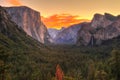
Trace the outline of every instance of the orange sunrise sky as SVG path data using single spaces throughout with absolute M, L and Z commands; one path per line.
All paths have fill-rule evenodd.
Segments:
M 120 0 L 0 0 L 0 5 L 5 6 L 27 6 L 31 8 L 40 12 L 42 17 L 42 20 L 47 27 L 48 28 L 53 28 L 60 29 L 62 27 L 66 27 L 70 25 L 75 24 L 86 21 L 90 21 L 95 13 L 99 13 L 104 14 L 105 12 L 110 13 L 114 15 L 116 15 L 120 14 Z

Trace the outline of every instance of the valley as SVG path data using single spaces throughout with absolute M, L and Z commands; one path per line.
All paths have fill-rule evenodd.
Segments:
M 54 38 L 50 36 L 45 26 L 43 26 L 44 24 L 37 19 L 36 18 L 40 17 L 39 15 L 40 14 L 35 12 L 27 7 L 8 8 L 4 7 L 0 7 L 0 80 L 119 80 L 120 78 L 120 45 L 120 41 L 119 16 L 113 16 L 108 14 L 102 15 L 95 15 L 91 23 L 83 23 L 77 24 L 65 29 L 58 33 L 59 36 L 53 40 L 51 39 Z M 97 46 L 95 41 L 95 45 L 90 45 L 92 36 L 96 39 L 94 40 L 102 43 L 98 44 Z M 38 17 L 32 16 L 30 16 L 34 14 L 38 14 Z M 95 30 L 97 30 L 96 33 L 91 33 Z M 59 44 L 54 43 L 54 40 L 58 42 Z M 31 12 L 31 14 L 27 13 L 27 11 Z M 38 26 L 34 26 L 35 24 L 39 24 Z M 28 17 L 24 19 L 21 19 L 25 17 Z M 62 79 L 58 79 L 62 76 Z M 26 14 L 30 14 L 29 16 Z M 106 34 L 106 36 L 103 35 Z M 102 24 L 104 23 L 105 25 Z M 62 42 L 61 40 L 62 37 Z M 66 43 L 68 44 L 63 44 Z

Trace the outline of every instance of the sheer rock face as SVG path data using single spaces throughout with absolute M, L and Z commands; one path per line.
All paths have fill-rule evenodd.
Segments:
M 92 35 L 91 33 L 93 29 L 94 30 L 95 29 L 90 26 L 90 23 L 86 23 L 81 25 L 81 29 L 79 30 L 77 38 L 78 40 L 77 41 L 77 45 L 83 45 L 87 46 L 91 39 Z
M 6 36 L 12 38 L 10 37 L 14 37 L 14 35 L 17 35 L 20 31 L 22 35 L 24 32 L 24 31 L 17 27 L 17 25 L 13 22 L 11 20 L 10 16 L 3 7 L 0 6 L 0 34 L 2 34 Z
M 85 45 L 85 46 L 90 44 L 91 42 L 91 41 L 95 43 L 93 44 L 98 45 L 99 45 L 103 42 L 101 41 L 107 40 L 120 36 L 120 16 L 113 16 L 107 13 L 104 14 L 106 15 L 95 14 L 95 15 L 92 21 L 90 22 L 92 23 L 88 23 L 83 25 L 82 26 L 78 33 L 77 38 L 78 36 L 77 41 L 77 45 Z M 94 39 L 92 38 L 96 39 L 93 41 L 92 40 Z
M 19 27 L 20 27 L 29 35 L 35 39 L 41 42 L 42 43 L 49 42 L 50 38 L 49 34 L 46 27 L 42 22 L 40 18 L 40 13 L 36 11 L 24 6 L 19 6 L 21 7 L 7 7 L 6 10 L 11 17 L 13 22 L 14 21 Z
M 18 44 L 22 46 L 24 46 L 22 45 L 27 46 L 23 44 L 25 44 L 25 42 L 28 46 L 30 44 L 26 43 L 27 40 L 29 43 L 29 41 L 33 41 L 33 43 L 36 41 L 29 36 L 26 36 L 26 34 L 23 29 L 19 28 L 17 24 L 16 23 L 12 21 L 10 16 L 5 9 L 6 8 L 4 8 L 0 6 L 0 45 L 7 46 L 8 47 L 9 46 L 10 47 L 12 43 L 12 48 L 14 44 L 15 45 L 19 45 Z

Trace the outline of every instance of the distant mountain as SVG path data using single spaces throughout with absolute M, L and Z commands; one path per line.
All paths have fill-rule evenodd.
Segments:
M 86 22 L 77 24 L 70 26 L 67 28 L 61 31 L 60 32 L 55 30 L 51 30 L 50 32 L 54 32 L 50 35 L 52 35 L 54 39 L 53 38 L 53 43 L 58 44 L 70 44 L 83 45 L 85 46 L 90 45 L 94 46 L 92 45 L 101 45 L 104 41 L 112 39 L 117 37 L 120 36 L 120 16 L 118 15 L 119 16 L 114 16 L 108 13 L 103 14 L 105 15 L 99 14 L 95 14 L 92 20 L 90 21 L 92 22 Z
M 63 26 L 60 30 L 55 29 L 51 28 L 48 29 L 48 31 L 50 35 L 52 38 L 53 39 L 55 39 L 57 37 L 58 33 L 59 33 L 65 29 Z
M 54 43 L 57 44 L 75 44 L 76 43 L 77 33 L 80 28 L 81 28 L 81 24 L 74 24 L 76 25 L 69 26 L 69 27 L 64 29 L 58 33 L 54 39 Z
M 41 43 L 45 43 L 50 42 L 51 39 L 46 27 L 42 22 L 40 19 L 40 13 L 32 9 L 25 6 L 22 6 L 18 7 L 6 7 L 7 12 L 8 12 L 11 17 L 12 21 L 14 21 L 17 25 L 18 23 L 18 26 L 22 28 L 26 33 L 35 39 L 41 42 Z
M 92 42 L 92 45 L 99 45 L 103 43 L 103 41 L 115 38 L 116 37 L 120 36 L 120 16 L 118 15 L 119 16 L 114 16 L 110 14 L 106 13 L 103 15 L 99 14 L 95 14 L 93 20 L 89 23 L 88 23 L 85 25 L 80 26 L 82 27 L 79 31 L 77 37 L 77 45 L 86 45 L 84 46 L 91 44 Z

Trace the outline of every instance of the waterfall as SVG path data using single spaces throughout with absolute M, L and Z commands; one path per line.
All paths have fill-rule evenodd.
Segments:
M 94 43 L 94 36 L 92 34 L 91 40 L 91 44 L 93 47 Z

